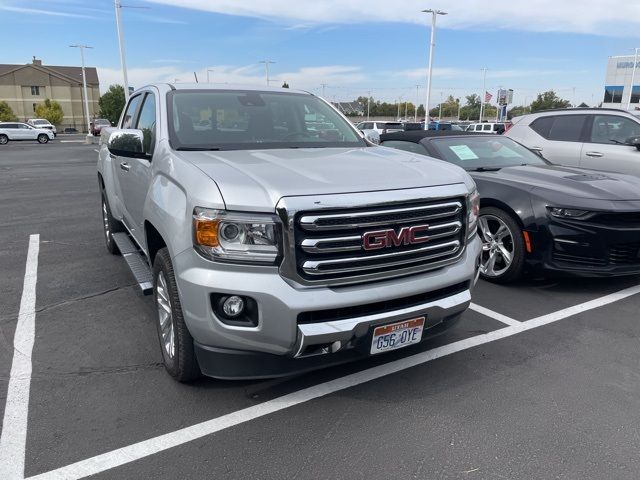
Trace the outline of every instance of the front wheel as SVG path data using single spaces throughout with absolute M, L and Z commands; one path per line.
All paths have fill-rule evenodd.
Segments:
M 9 139 L 7 135 L 5 134 L 0 134 L 0 145 L 4 145 L 8 143 Z
M 48 135 L 44 134 L 40 134 L 39 136 L 38 134 L 37 141 L 41 144 L 45 144 L 49 142 L 49 138 Z
M 518 224 L 508 213 L 501 209 L 492 207 L 488 207 L 480 209 L 479 220 L 479 231 L 483 245 L 481 256 L 480 275 L 483 279 L 497 283 L 506 283 L 514 281 L 521 277 L 524 267 L 524 243 L 522 230 Z
M 164 366 L 168 373 L 176 380 L 182 382 L 187 382 L 198 378 L 201 374 L 196 358 L 193 339 L 184 321 L 180 300 L 178 294 L 173 267 L 167 247 L 158 250 L 153 265 L 154 291 L 154 297 L 157 313 L 157 329 Z

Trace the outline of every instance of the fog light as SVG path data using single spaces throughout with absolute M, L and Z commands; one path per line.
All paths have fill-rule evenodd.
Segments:
M 222 308 L 224 314 L 231 318 L 237 317 L 243 313 L 244 307 L 244 301 L 241 297 L 233 295 L 229 297 L 223 301 Z

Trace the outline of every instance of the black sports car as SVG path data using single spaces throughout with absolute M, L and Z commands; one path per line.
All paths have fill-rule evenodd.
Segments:
M 481 198 L 479 229 L 483 244 L 480 272 L 483 278 L 502 283 L 512 281 L 522 275 L 525 270 L 535 268 L 588 276 L 606 276 L 640 274 L 640 177 L 555 165 L 509 138 L 501 136 L 454 132 L 410 131 L 380 135 L 380 145 L 431 156 L 457 165 L 469 172 L 476 182 Z

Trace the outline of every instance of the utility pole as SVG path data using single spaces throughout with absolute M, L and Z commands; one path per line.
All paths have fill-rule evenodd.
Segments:
M 627 106 L 627 110 L 631 110 L 631 102 L 633 95 L 633 90 L 635 79 L 636 70 L 638 61 L 638 52 L 640 48 L 635 48 L 634 63 L 632 72 L 631 85 L 631 89 Z
M 209 73 L 211 72 L 213 75 L 214 71 L 213 69 L 207 69 L 207 83 L 211 83 L 210 77 Z
M 117 33 L 120 53 L 121 65 L 123 76 L 125 99 L 125 104 L 129 98 L 129 87 L 125 55 L 124 39 L 124 35 L 122 31 L 121 20 L 121 5 L 120 0 L 114 0 L 115 4 L 115 10 Z
M 417 122 L 417 113 L 419 102 L 419 85 L 416 85 L 416 102 L 414 110 L 414 122 Z
M 426 95 L 425 108 L 425 124 L 424 129 L 428 131 L 429 115 L 429 110 L 431 91 L 432 70 L 433 64 L 433 57 L 435 45 L 435 41 L 436 19 L 437 15 L 445 15 L 448 13 L 438 10 L 429 9 L 421 11 L 424 13 L 430 13 L 432 16 L 430 45 L 429 54 Z
M 85 67 L 84 53 L 84 49 L 88 48 L 92 49 L 93 47 L 85 45 L 70 45 L 71 48 L 79 48 L 81 55 L 82 74 L 83 84 L 84 102 L 85 112 L 85 117 L 87 128 L 88 135 L 87 133 L 86 143 L 92 143 L 92 136 L 91 130 L 89 108 L 87 87 Z
M 328 86 L 327 84 L 323 83 L 321 84 L 322 90 L 322 98 L 326 97 L 325 96 L 325 90 L 326 86 Z
M 481 124 L 483 116 L 484 112 L 484 108 L 486 92 L 486 78 L 487 68 L 480 69 L 483 73 L 483 89 L 481 95 L 481 101 L 480 116 L 479 121 Z
M 266 83 L 268 87 L 270 85 L 269 74 L 269 64 L 273 64 L 276 62 L 268 60 L 264 60 L 259 62 L 260 63 L 264 63 L 265 65 Z

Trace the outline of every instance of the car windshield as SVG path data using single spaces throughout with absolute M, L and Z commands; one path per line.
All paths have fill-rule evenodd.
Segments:
M 49 124 L 49 122 L 45 120 L 36 120 L 32 122 L 32 123 L 36 125 L 44 125 Z
M 438 151 L 440 158 L 457 165 L 467 170 L 474 170 L 488 168 L 500 168 L 521 165 L 543 165 L 548 163 L 540 157 L 511 139 L 505 137 L 485 136 L 458 136 L 447 138 L 431 138 L 431 145 Z
M 313 95 L 284 92 L 209 90 L 179 90 L 168 93 L 170 126 L 169 130 L 172 147 L 181 150 L 227 150 L 285 148 L 361 147 L 367 145 L 359 134 L 332 107 Z
M 383 128 L 388 129 L 395 129 L 402 130 L 403 128 L 403 124 L 398 122 L 388 122 L 384 124 L 383 123 Z

